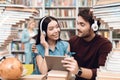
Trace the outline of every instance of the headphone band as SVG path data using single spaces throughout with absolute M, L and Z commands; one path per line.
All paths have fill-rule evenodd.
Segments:
M 97 20 L 94 20 L 94 23 L 97 24 Z
M 46 16 L 41 20 L 40 25 L 40 30 L 42 33 L 42 25 L 43 21 L 47 18 Z

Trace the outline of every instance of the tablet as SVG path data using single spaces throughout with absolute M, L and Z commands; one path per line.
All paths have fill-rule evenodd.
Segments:
M 65 71 L 66 69 L 65 67 L 64 69 L 62 62 L 61 64 L 61 60 L 62 60 L 66 57 L 64 56 L 45 56 L 46 61 L 48 69 L 49 70 L 60 70 Z

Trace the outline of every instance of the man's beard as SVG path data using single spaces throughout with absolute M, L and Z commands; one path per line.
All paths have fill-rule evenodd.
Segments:
M 84 38 L 89 38 L 90 36 L 90 30 L 87 34 L 79 36 L 81 35 L 78 34 L 79 37 Z

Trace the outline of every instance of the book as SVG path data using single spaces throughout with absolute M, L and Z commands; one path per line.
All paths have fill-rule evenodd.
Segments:
M 107 69 L 103 66 L 100 66 L 99 70 L 98 68 L 97 71 L 97 77 L 108 77 L 119 78 L 120 80 L 120 72 L 113 71 L 105 70 Z
M 66 71 L 53 70 L 52 70 L 48 72 L 47 80 L 68 80 L 68 72 Z
M 98 68 L 97 71 L 97 75 L 96 80 L 120 80 L 120 72 L 113 71 L 105 70 L 107 69 L 103 66 L 100 66 L 99 70 Z
M 19 79 L 22 80 L 46 80 L 46 75 L 25 75 L 27 76 L 23 76 Z
M 96 5 L 108 5 L 113 3 L 117 3 L 120 2 L 120 0 L 98 0 L 96 3 Z
M 69 32 L 63 31 L 62 31 L 60 35 L 60 38 L 63 40 L 69 40 L 70 39 Z
M 120 80 L 120 78 L 108 77 L 96 77 L 96 80 Z

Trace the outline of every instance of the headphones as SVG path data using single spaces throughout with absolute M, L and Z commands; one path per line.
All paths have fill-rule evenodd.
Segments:
M 97 31 L 99 28 L 97 24 L 97 20 L 94 20 L 94 22 L 91 27 L 93 30 L 93 31 Z
M 40 25 L 40 31 L 44 33 L 42 34 L 46 34 L 45 31 L 42 30 L 42 26 L 43 22 L 47 17 L 46 16 L 41 20 Z

